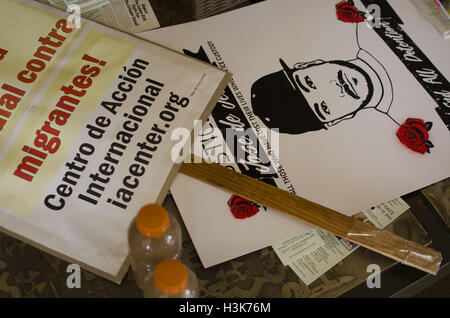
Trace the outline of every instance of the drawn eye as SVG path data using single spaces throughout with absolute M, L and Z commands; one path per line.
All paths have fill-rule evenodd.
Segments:
M 315 89 L 316 89 L 316 87 L 313 82 L 308 75 L 307 77 L 306 75 L 305 80 L 306 83 L 310 88 Z
M 326 101 L 322 101 L 321 106 L 322 109 L 325 114 L 330 115 L 330 111 L 329 108 L 325 102 Z

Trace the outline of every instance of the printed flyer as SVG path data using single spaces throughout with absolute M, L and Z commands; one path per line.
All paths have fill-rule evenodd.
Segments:
M 93 2 L 83 2 L 89 7 L 80 6 L 80 15 L 85 18 L 118 30 L 130 33 L 134 33 L 141 32 L 160 27 L 160 25 L 149 1 L 145 0 L 135 0 L 131 1 L 127 0 L 110 0 L 106 1 L 99 1 L 95 3 L 93 9 L 88 6 Z M 36 0 L 40 2 L 49 4 L 64 11 L 68 11 L 68 7 L 65 0 Z M 76 11 L 69 10 L 73 13 Z
M 170 155 L 174 142 L 171 138 L 172 130 L 182 127 L 192 130 L 194 121 L 207 117 L 230 77 L 229 73 L 160 46 L 105 27 L 86 20 L 81 20 L 81 27 L 77 28 L 68 22 L 66 13 L 31 1 L 4 0 L 0 12 L 0 230 L 119 283 L 128 268 L 127 228 L 140 207 L 149 203 L 162 203 L 176 170 Z
M 317 1 L 295 0 L 266 0 L 228 13 L 182 25 L 140 33 L 140 37 L 152 40 L 232 72 L 232 79 L 197 138 L 205 158 L 224 164 L 230 168 L 350 216 L 363 210 L 391 200 L 449 177 L 450 139 L 450 61 L 448 57 L 450 46 L 410 1 L 399 0 L 381 1 L 364 0 L 354 1 L 329 0 Z M 310 227 L 289 217 L 179 174 L 170 188 L 204 266 L 212 266 L 308 231 Z
M 305 233 L 282 241 L 272 245 L 272 247 L 282 262 L 285 266 L 289 265 L 297 275 L 305 284 L 309 285 L 334 266 L 344 259 L 359 247 L 358 245 L 333 235 L 320 229 L 315 228 Z M 397 198 L 354 215 L 353 218 L 360 220 L 361 222 L 368 223 L 379 228 L 384 228 L 410 208 L 408 204 L 400 198 Z

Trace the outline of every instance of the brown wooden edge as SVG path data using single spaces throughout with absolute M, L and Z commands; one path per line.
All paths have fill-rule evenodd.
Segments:
M 439 252 L 389 232 L 361 222 L 338 212 L 282 190 L 250 177 L 233 171 L 217 164 L 203 163 L 183 163 L 179 172 L 196 179 L 281 212 L 313 226 L 317 227 L 395 260 L 435 275 L 438 271 L 442 256 Z M 193 162 L 199 162 L 199 158 L 191 158 Z

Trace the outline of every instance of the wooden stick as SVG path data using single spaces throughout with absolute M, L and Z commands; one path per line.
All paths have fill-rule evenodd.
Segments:
M 179 172 L 186 175 L 217 187 L 229 192 L 296 218 L 315 227 L 317 227 L 388 257 L 429 273 L 436 275 L 442 258 L 441 253 L 429 248 L 386 231 L 364 223 L 342 214 L 336 211 L 312 202 L 245 175 L 238 173 L 219 165 L 202 162 L 203 163 L 182 163 Z

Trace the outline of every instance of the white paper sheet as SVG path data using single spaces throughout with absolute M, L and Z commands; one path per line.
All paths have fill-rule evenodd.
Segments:
M 297 63 L 314 62 L 302 65 L 314 79 L 313 86 L 329 87 L 307 100 L 312 107 L 314 97 L 323 114 L 330 110 L 321 104 L 322 99 L 330 101 L 327 105 L 349 106 L 351 102 L 340 104 L 335 97 L 345 91 L 338 79 L 338 70 L 324 70 L 320 75 L 312 73 L 325 64 L 317 60 L 330 61 L 337 60 L 367 62 L 378 76 L 369 75 L 374 87 L 371 102 L 377 107 L 360 111 L 353 117 L 324 129 L 301 133 L 279 133 L 279 153 L 269 157 L 279 177 L 272 179 L 277 186 L 313 201 L 349 215 L 421 188 L 450 176 L 450 138 L 448 118 L 441 117 L 435 109 L 439 107 L 444 114 L 449 111 L 450 88 L 447 80 L 450 76 L 449 43 L 443 40 L 430 23 L 423 19 L 415 7 L 407 1 L 395 0 L 389 2 L 404 24 L 394 19 L 384 20 L 381 29 L 371 29 L 364 23 L 346 23 L 337 19 L 336 0 L 316 1 L 273 1 L 268 0 L 230 13 L 183 25 L 141 33 L 141 37 L 155 41 L 180 51 L 184 49 L 197 53 L 201 46 L 209 60 L 232 72 L 234 81 L 229 90 L 236 100 L 234 110 L 241 108 L 241 117 L 256 130 L 278 120 L 283 130 L 303 127 L 298 116 L 285 98 L 287 88 L 275 88 L 274 74 L 283 70 L 280 57 L 290 69 Z M 178 206 L 204 266 L 208 267 L 267 246 L 308 230 L 309 226 L 278 213 L 260 208 L 256 215 L 243 219 L 234 218 L 227 203 L 232 195 L 185 176 L 178 175 L 171 189 Z M 397 129 L 409 118 L 418 118 L 434 123 L 428 137 L 433 145 L 429 153 L 421 154 L 405 147 L 396 136 Z M 226 111 L 232 112 L 228 103 L 218 103 L 206 128 L 215 127 L 221 119 L 231 126 L 236 117 L 226 118 Z M 270 75 L 270 83 L 256 91 L 262 99 L 252 101 L 252 86 L 257 86 L 257 80 Z M 346 75 L 349 81 L 364 83 L 364 79 L 347 70 Z M 255 165 L 248 163 L 249 172 L 242 166 L 230 165 L 248 174 L 255 174 Z M 358 10 L 367 11 L 362 1 L 354 1 Z M 271 123 L 262 115 L 254 117 L 255 107 L 259 114 L 269 114 Z M 206 153 L 211 154 L 209 141 L 204 143 Z M 270 108 L 259 100 L 272 100 Z M 424 64 L 421 51 L 430 62 Z M 305 75 L 301 80 L 304 86 L 308 85 Z M 383 0 L 380 13 L 386 13 Z M 370 95 L 363 90 L 359 97 Z M 340 112 L 335 106 L 331 111 Z M 369 52 L 365 56 L 357 54 Z
M 304 283 L 308 285 L 314 281 L 357 249 L 358 245 L 345 240 L 319 229 L 313 229 L 305 233 L 271 245 L 284 265 L 289 265 Z M 362 222 L 371 224 L 379 228 L 384 228 L 410 208 L 407 203 L 400 198 L 398 198 L 366 210 L 353 216 Z
M 160 27 L 160 25 L 154 12 L 150 2 L 147 0 L 136 0 L 132 1 L 116 0 L 110 0 L 96 3 L 91 7 L 85 7 L 81 6 L 81 15 L 82 17 L 124 32 L 133 33 L 141 32 Z M 67 11 L 68 1 L 60 0 L 50 0 L 49 3 L 60 10 Z M 40 2 L 47 2 L 47 0 L 37 0 Z

